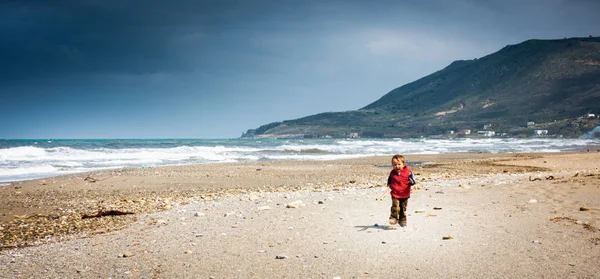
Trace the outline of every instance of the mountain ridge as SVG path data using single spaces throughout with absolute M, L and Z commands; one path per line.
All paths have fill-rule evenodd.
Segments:
M 593 129 L 599 124 L 596 116 L 600 111 L 600 37 L 589 37 L 549 40 L 528 40 L 518 44 L 507 46 L 494 53 L 471 60 L 457 60 L 440 70 L 417 80 L 394 89 L 361 109 L 342 112 L 326 112 L 296 119 L 270 123 L 247 131 L 242 137 L 410 137 L 447 135 L 453 131 L 484 130 L 492 128 L 501 134 L 512 136 L 529 136 L 536 129 L 547 129 L 549 135 L 575 137 Z

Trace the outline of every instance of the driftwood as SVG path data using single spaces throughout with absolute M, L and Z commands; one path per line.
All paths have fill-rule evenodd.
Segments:
M 98 181 L 98 180 L 90 176 L 88 176 L 83 180 L 85 181 L 93 183 Z
M 555 178 L 555 177 L 551 175 L 544 178 L 547 180 L 554 180 Z M 529 176 L 529 181 L 543 180 L 540 178 L 533 178 L 533 180 L 531 176 Z
M 81 219 L 94 218 L 106 216 L 110 216 L 125 215 L 135 214 L 132 212 L 128 212 L 116 210 L 108 210 L 104 211 L 99 211 L 95 214 L 91 215 L 83 215 Z
M 102 181 L 112 177 L 112 176 L 107 177 L 102 179 L 98 179 L 93 177 L 90 175 L 88 175 L 84 180 L 84 181 L 92 183 L 99 181 Z

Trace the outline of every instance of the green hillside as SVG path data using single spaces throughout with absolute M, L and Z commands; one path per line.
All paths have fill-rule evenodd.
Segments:
M 587 116 L 591 113 L 597 116 L 600 112 L 600 37 L 553 40 L 529 40 L 519 44 L 506 46 L 497 52 L 478 59 L 454 62 L 445 68 L 421 79 L 394 89 L 376 101 L 359 110 L 342 112 L 327 112 L 298 119 L 271 123 L 248 131 L 241 136 L 246 137 L 345 137 L 357 135 L 361 137 L 389 137 L 450 136 L 470 136 L 458 132 L 471 129 L 473 135 L 480 130 L 496 131 L 496 135 L 515 136 L 530 136 L 535 129 L 548 130 L 548 136 L 576 137 L 598 126 L 598 118 Z

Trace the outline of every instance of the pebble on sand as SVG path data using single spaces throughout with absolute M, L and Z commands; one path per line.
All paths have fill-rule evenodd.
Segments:
M 296 200 L 296 201 L 290 203 L 285 206 L 288 208 L 297 208 L 301 206 L 306 206 L 306 204 L 300 200 Z

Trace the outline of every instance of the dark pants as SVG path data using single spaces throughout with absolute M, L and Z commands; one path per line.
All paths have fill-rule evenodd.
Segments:
M 402 222 L 402 221 L 406 222 L 406 212 L 407 208 L 408 198 L 400 199 L 399 199 L 392 197 L 392 202 L 391 213 L 390 218 L 394 218 Z

